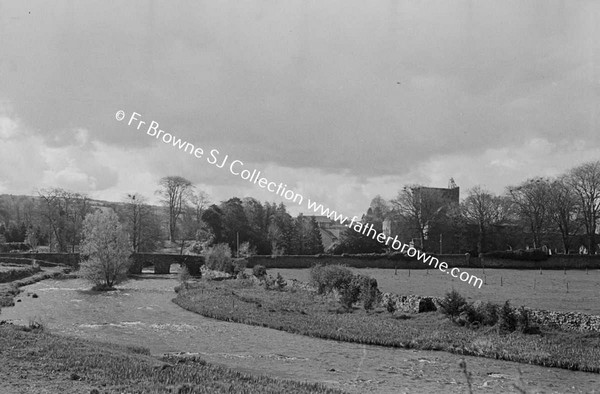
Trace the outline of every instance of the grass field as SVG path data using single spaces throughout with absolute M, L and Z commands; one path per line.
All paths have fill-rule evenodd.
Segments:
M 17 326 L 0 325 L 0 380 L 3 392 L 60 393 L 207 393 L 340 393 L 340 391 L 326 388 L 318 384 L 309 384 L 250 375 L 207 363 L 197 358 L 165 358 L 160 360 L 150 356 L 148 349 L 120 346 L 49 334 L 39 329 L 24 331 Z
M 600 373 L 600 333 L 580 333 L 543 329 L 541 335 L 527 335 L 516 332 L 507 335 L 501 334 L 494 328 L 481 328 L 477 330 L 457 326 L 440 313 L 425 313 L 407 316 L 391 314 L 382 310 L 372 312 L 356 309 L 351 313 L 341 313 L 338 301 L 301 290 L 277 291 L 264 289 L 247 281 L 234 280 L 217 282 L 202 280 L 193 284 L 189 290 L 180 290 L 174 302 L 186 309 L 211 318 L 268 327 L 299 334 L 329 339 L 383 346 L 447 351 L 452 353 L 479 356 L 538 365 Z
M 351 269 L 355 272 L 368 275 L 376 279 L 381 291 L 405 295 L 411 294 L 442 297 L 453 287 L 470 300 L 478 300 L 502 303 L 508 299 L 515 306 L 523 305 L 534 308 L 561 311 L 576 311 L 600 316 L 600 270 L 566 270 L 547 270 L 543 271 L 527 270 L 485 269 L 473 269 L 468 272 L 474 275 L 486 279 L 486 284 L 480 289 L 476 288 L 435 270 L 413 270 L 398 270 L 396 276 L 393 269 Z M 274 276 L 279 272 L 285 279 L 296 279 L 305 282 L 309 281 L 310 269 L 269 269 L 268 273 Z

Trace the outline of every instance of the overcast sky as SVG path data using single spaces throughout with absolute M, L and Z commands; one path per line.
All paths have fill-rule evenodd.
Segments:
M 329 0 L 169 1 L 0 1 L 0 193 L 33 194 L 37 188 L 60 186 L 106 200 L 121 200 L 126 193 L 139 192 L 152 200 L 160 177 L 179 174 L 191 180 L 215 202 L 235 196 L 280 201 L 276 195 L 165 144 L 114 118 L 117 110 L 140 113 L 143 120 L 159 122 L 160 128 L 207 150 L 216 149 L 299 193 L 349 215 L 362 213 L 376 194 L 391 199 L 405 183 L 415 183 L 445 188 L 451 176 L 461 188 L 461 198 L 471 186 L 482 185 L 496 193 L 531 176 L 554 176 L 584 161 L 600 159 L 600 1 L 333 1 Z

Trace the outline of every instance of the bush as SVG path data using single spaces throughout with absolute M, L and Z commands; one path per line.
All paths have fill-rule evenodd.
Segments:
M 464 297 L 458 293 L 459 292 L 453 289 L 452 291 L 446 293 L 445 297 L 440 301 L 440 308 L 442 312 L 447 316 L 452 317 L 458 317 L 467 303 Z
M 231 251 L 228 244 L 222 243 L 209 248 L 205 251 L 206 267 L 211 270 L 224 272 L 233 275 L 235 270 L 231 255 Z
M 179 281 L 182 285 L 183 287 L 187 289 L 188 287 L 188 282 L 191 276 L 190 276 L 188 268 L 184 265 L 180 270 L 178 276 Z
M 396 303 L 391 297 L 389 298 L 388 299 L 386 305 L 385 304 L 387 312 L 394 314 L 392 313 L 396 312 Z
M 354 276 L 354 274 L 346 267 L 339 265 L 316 265 L 311 268 L 310 279 L 311 284 L 316 287 L 319 294 L 324 294 L 330 292 L 334 289 L 340 291 L 344 288 L 348 287 Z
M 363 303 L 364 310 L 371 310 L 377 302 L 379 298 L 380 293 L 378 287 L 377 280 L 373 278 L 366 276 L 362 276 L 362 279 L 360 295 L 360 299 Z
M 338 289 L 340 294 L 340 302 L 345 309 L 349 310 L 353 307 L 351 306 L 358 301 L 361 293 L 362 282 L 362 278 L 358 276 L 354 276 L 351 280 Z
M 479 312 L 482 320 L 481 321 L 482 324 L 488 326 L 493 326 L 497 323 L 499 318 L 498 315 L 498 306 L 491 302 L 487 302 L 480 305 Z
M 270 275 L 265 275 L 263 278 L 262 283 L 264 286 L 265 290 L 274 290 L 276 287 L 276 280 Z
M 254 276 L 258 278 L 262 278 L 266 276 L 267 274 L 267 270 L 265 266 L 261 265 L 257 265 L 253 267 L 252 271 Z
M 278 273 L 276 279 L 275 283 L 277 290 L 282 291 L 283 291 L 287 284 L 286 280 L 282 277 L 280 273 Z
M 367 276 L 353 274 L 351 270 L 344 266 L 338 265 L 316 265 L 311 268 L 311 284 L 316 287 L 319 294 L 323 294 L 328 293 L 334 290 L 338 291 L 340 295 L 340 302 L 346 309 L 350 309 L 352 305 L 360 300 L 366 310 L 372 309 L 380 294 L 378 289 L 376 280 Z
M 243 276 L 245 272 L 246 266 L 246 260 L 244 259 L 239 259 L 233 262 L 233 274 L 237 276 Z
M 514 332 L 517 327 L 517 318 L 512 307 L 510 305 L 508 299 L 503 306 L 500 311 L 499 322 L 499 328 L 501 332 Z
M 519 331 L 525 334 L 535 333 L 540 330 L 538 327 L 534 327 L 531 323 L 531 319 L 529 311 L 522 305 L 519 309 L 517 320 L 517 327 Z

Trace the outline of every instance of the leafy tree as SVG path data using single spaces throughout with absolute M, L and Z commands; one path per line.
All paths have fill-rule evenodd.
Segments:
M 266 255 L 271 253 L 271 246 L 268 237 L 268 225 L 269 223 L 267 215 L 268 214 L 267 210 L 260 202 L 253 198 L 247 197 L 242 200 L 243 207 L 247 220 L 249 228 L 249 242 L 256 250 L 258 254 Z
M 352 254 L 369 253 L 381 253 L 385 252 L 386 246 L 369 236 L 364 235 L 348 227 L 342 235 L 342 238 L 339 244 L 332 249 L 332 254 L 339 254 L 348 253 Z
M 223 227 L 222 234 L 224 242 L 228 243 L 231 249 L 236 251 L 237 255 L 238 241 L 241 243 L 248 241 L 250 237 L 250 229 L 242 203 L 241 199 L 234 197 L 222 203 L 220 207 L 223 213 L 222 218 L 222 223 Z
M 277 206 L 273 206 L 273 210 L 268 230 L 268 237 L 272 247 L 272 253 L 277 253 L 292 254 L 294 249 L 295 227 L 293 218 L 287 213 L 285 205 L 281 203 Z
M 81 245 L 81 253 L 85 260 L 80 267 L 80 276 L 94 284 L 96 289 L 109 289 L 126 280 L 130 263 L 131 245 L 128 235 L 123 229 L 114 210 L 103 211 L 99 210 L 91 214 L 88 214 L 83 223 L 83 241 Z
M 223 233 L 223 213 L 220 207 L 214 204 L 213 204 L 205 210 L 202 214 L 202 221 L 207 224 L 208 229 L 213 236 L 213 243 L 221 243 L 223 240 L 222 231 Z
M 308 245 L 308 254 L 316 254 L 323 253 L 324 249 L 321 233 L 317 221 L 313 215 L 310 222 L 310 228 L 309 239 L 307 243 Z

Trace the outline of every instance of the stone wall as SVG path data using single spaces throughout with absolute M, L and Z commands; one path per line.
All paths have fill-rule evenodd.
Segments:
M 600 332 L 600 316 L 594 315 L 589 315 L 578 312 L 561 312 L 542 310 L 538 310 L 526 308 L 529 312 L 532 321 L 538 324 L 553 327 L 558 327 L 563 329 L 581 331 L 591 331 Z
M 415 259 L 395 254 L 390 255 L 380 254 L 346 255 L 298 255 L 270 256 L 258 255 L 247 257 L 247 267 L 251 268 L 256 265 L 263 265 L 267 268 L 283 268 L 298 269 L 309 268 L 317 264 L 327 265 L 332 264 L 342 264 L 353 268 L 412 269 L 433 269 L 433 267 Z M 531 261 L 469 256 L 462 254 L 445 254 L 443 255 L 431 255 L 448 264 L 449 267 L 469 268 L 512 269 L 600 269 L 600 255 L 553 255 L 544 261 Z
M 436 311 L 439 307 L 438 299 L 434 297 L 428 297 L 413 295 L 399 295 L 391 293 L 383 293 L 381 299 L 380 306 L 385 308 L 391 302 L 394 306 L 395 310 L 404 313 L 419 313 Z
M 546 326 L 559 328 L 564 330 L 585 331 L 591 331 L 600 332 L 600 316 L 594 315 L 589 315 L 578 312 L 563 312 L 535 309 L 526 307 L 532 323 Z M 394 305 L 397 311 L 403 313 L 420 313 L 434 311 L 438 310 L 440 298 L 434 297 L 411 295 L 399 295 L 391 293 L 383 293 L 381 299 L 379 306 L 385 308 L 390 300 Z M 516 314 L 520 314 L 518 307 L 512 307 Z
M 41 270 L 40 265 L 36 261 L 32 259 L 18 258 L 0 257 L 0 263 L 3 267 L 0 271 L 0 283 L 5 283 L 28 277 L 40 271 Z
M 78 253 L 3 253 L 5 254 L 0 254 L 0 258 L 19 258 L 32 259 L 58 264 L 66 265 L 70 266 L 74 268 L 78 268 L 80 261 L 80 257 Z

